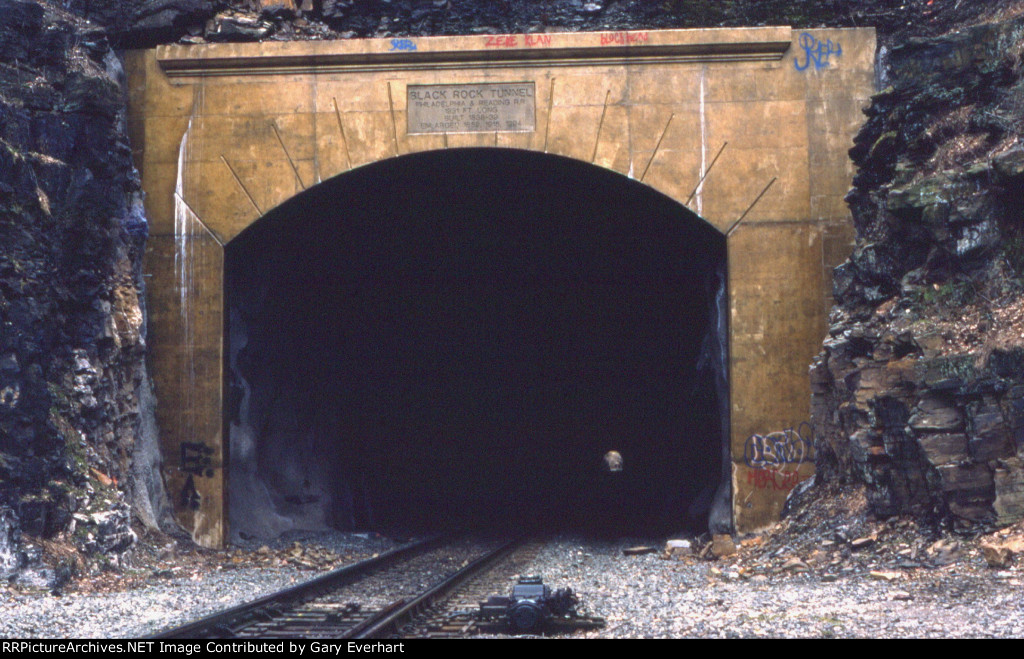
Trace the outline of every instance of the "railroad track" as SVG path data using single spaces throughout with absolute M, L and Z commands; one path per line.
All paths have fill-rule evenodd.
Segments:
M 460 566 L 453 572 L 438 576 L 437 569 L 426 569 L 431 581 L 416 594 L 397 598 L 382 606 L 365 606 L 358 601 L 359 588 L 372 578 L 385 584 L 407 570 L 416 560 L 429 565 L 432 560 L 438 564 L 456 543 L 436 537 L 395 549 L 375 557 L 331 572 L 299 585 L 166 631 L 153 637 L 159 639 L 204 638 L 352 639 L 414 636 L 465 636 L 473 633 L 472 621 L 460 612 L 454 616 L 446 612 L 452 608 L 441 604 L 468 583 L 473 582 L 472 594 L 490 588 L 494 592 L 507 592 L 509 580 L 520 565 L 524 565 L 536 555 L 536 544 L 517 551 L 521 541 L 502 542 Z M 459 595 L 460 606 L 465 599 L 476 595 Z M 480 578 L 490 571 L 494 571 L 490 578 Z
M 512 632 L 510 621 L 511 615 L 507 613 L 498 618 L 480 618 L 481 604 L 492 596 L 508 594 L 511 587 L 530 570 L 545 543 L 517 541 L 508 543 L 471 564 L 463 571 L 416 598 L 387 618 L 367 628 L 365 634 L 354 638 L 462 638 L 484 634 L 504 635 Z M 578 612 L 574 603 L 570 609 L 557 612 L 550 610 L 538 627 L 530 629 L 529 633 L 548 635 L 583 629 L 596 629 L 604 626 L 604 619 Z

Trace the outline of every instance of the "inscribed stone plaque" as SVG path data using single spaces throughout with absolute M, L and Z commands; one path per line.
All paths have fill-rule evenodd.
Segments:
M 535 130 L 535 86 L 533 82 L 493 83 L 438 85 L 407 85 L 408 134 L 483 132 L 526 132 Z

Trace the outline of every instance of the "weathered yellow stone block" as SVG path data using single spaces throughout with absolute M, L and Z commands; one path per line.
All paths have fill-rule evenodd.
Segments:
M 363 79 L 354 79 L 351 75 L 344 78 L 319 82 L 315 87 L 315 106 L 318 112 L 324 112 L 333 111 L 335 104 L 347 112 L 379 112 L 389 110 L 387 91 L 387 79 L 380 76 L 371 76 L 369 80 Z M 402 108 L 406 104 L 402 98 Z
M 144 159 L 145 164 L 160 162 L 177 164 L 181 139 L 189 125 L 189 116 L 168 116 L 166 117 L 154 117 L 148 118 L 144 125 L 143 136 L 145 146 Z
M 611 105 L 606 109 L 603 123 L 600 127 L 599 136 L 594 163 L 605 168 L 624 174 L 628 174 L 630 162 L 630 137 L 628 108 L 620 105 Z
M 342 120 L 345 126 L 345 132 L 354 166 L 365 164 L 395 156 L 401 153 L 396 145 L 394 127 L 390 111 L 382 112 L 356 112 L 342 114 Z
M 142 182 L 143 188 L 146 192 L 146 212 L 150 236 L 167 235 L 174 235 L 175 230 L 174 197 L 176 187 L 177 163 L 163 163 L 157 162 L 147 164 L 142 176 Z
M 772 221 L 784 221 L 808 216 L 809 208 L 806 153 L 805 149 L 748 149 L 734 148 L 731 141 L 716 167 L 704 182 L 702 196 L 702 216 L 721 228 L 732 224 L 749 209 L 745 222 Z M 764 191 L 771 182 L 771 187 Z
M 549 129 L 547 152 L 569 157 L 586 162 L 590 162 L 593 152 L 593 145 L 597 137 L 597 127 L 602 108 L 598 106 L 555 106 L 552 111 L 551 125 Z M 589 135 L 583 136 L 582 126 L 587 126 Z
M 200 161 L 218 161 L 223 156 L 233 162 L 246 160 L 255 161 L 275 160 L 290 157 L 294 160 L 312 159 L 315 151 L 313 114 L 292 114 L 286 115 L 203 115 L 193 121 L 188 157 L 190 163 Z
M 763 102 L 721 103 L 708 104 L 705 109 L 707 139 L 713 143 L 730 142 L 730 147 L 777 149 L 800 147 L 806 149 L 807 142 L 805 104 L 792 101 L 767 101 Z
M 276 81 L 271 80 L 258 82 L 241 81 L 230 85 L 203 85 L 199 111 L 205 115 L 213 115 L 217 114 L 235 116 L 241 115 L 272 116 L 297 113 L 311 113 L 315 111 L 314 98 L 314 87 L 309 80 Z
M 553 103 L 554 107 L 575 106 L 603 106 L 607 96 L 609 104 L 621 104 L 627 101 L 627 89 L 631 83 L 627 79 L 626 71 L 619 67 L 610 68 L 606 67 L 599 68 L 590 70 L 586 73 L 566 72 L 555 75 L 556 80 L 554 90 Z
M 261 211 L 265 213 L 270 208 L 250 198 L 254 191 L 245 189 L 246 183 L 242 176 L 251 176 L 253 166 L 251 162 L 228 161 L 219 160 L 194 163 L 188 172 L 195 178 L 204 181 L 205 185 L 186 191 L 185 200 L 192 209 L 220 240 L 225 243 L 262 215 Z M 240 180 L 236 180 L 233 170 L 238 173 Z
M 699 67 L 684 67 L 661 64 L 642 65 L 634 65 L 629 68 L 629 80 L 628 100 L 631 105 L 640 106 L 686 103 L 698 103 L 703 69 Z

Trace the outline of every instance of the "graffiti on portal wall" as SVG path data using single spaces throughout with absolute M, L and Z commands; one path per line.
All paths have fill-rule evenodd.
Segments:
M 839 43 L 833 44 L 830 38 L 822 42 L 812 35 L 805 32 L 800 35 L 799 44 L 804 51 L 804 60 L 801 65 L 799 54 L 794 61 L 794 65 L 797 71 L 806 71 L 812 64 L 817 71 L 828 67 L 832 56 L 838 57 L 842 55 L 842 49 Z
M 416 43 L 409 39 L 399 39 L 391 39 L 391 46 L 390 51 L 416 51 L 417 49 Z
M 200 477 L 210 478 L 214 475 L 212 460 L 214 449 L 201 442 L 182 442 L 180 446 L 180 469 L 188 475 L 179 496 L 180 507 L 198 511 L 201 503 L 201 497 L 195 486 L 195 478 Z
M 800 465 L 814 461 L 814 431 L 808 422 L 802 422 L 799 426 L 764 435 L 754 434 L 747 439 L 744 446 L 744 463 L 750 469 L 747 473 L 747 483 L 758 489 L 770 489 L 780 491 L 792 490 L 801 480 L 798 470 Z
M 753 468 L 780 468 L 786 465 L 813 461 L 814 434 L 809 423 L 803 422 L 796 429 L 792 428 L 764 435 L 753 434 L 746 440 L 744 448 L 744 461 L 747 466 Z
M 769 489 L 776 491 L 789 491 L 802 481 L 799 473 L 795 471 L 789 472 L 764 469 L 753 469 L 747 472 L 747 484 L 752 485 L 758 490 Z
M 179 495 L 179 503 L 181 508 L 192 510 L 199 510 L 201 502 L 201 497 L 196 488 L 193 475 L 189 474 Z

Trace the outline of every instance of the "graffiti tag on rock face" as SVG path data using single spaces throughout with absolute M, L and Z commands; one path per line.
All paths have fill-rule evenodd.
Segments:
M 798 55 L 794 62 L 796 71 L 804 71 L 813 65 L 816 70 L 829 67 L 831 56 L 842 56 L 842 49 L 839 43 L 834 44 L 830 39 L 821 41 L 807 32 L 800 34 L 799 45 L 804 51 L 804 60 L 802 64 Z

